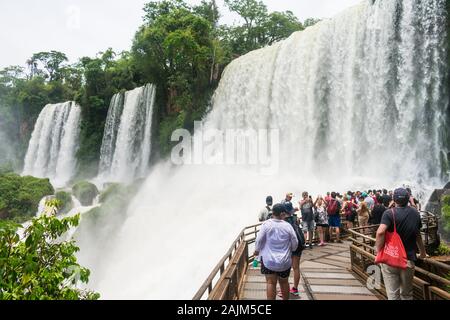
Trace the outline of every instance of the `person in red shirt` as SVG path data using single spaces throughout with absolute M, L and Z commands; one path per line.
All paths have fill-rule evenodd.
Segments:
M 357 207 L 356 203 L 352 200 L 351 196 L 347 196 L 347 197 L 344 202 L 343 207 L 343 211 L 345 214 L 346 219 L 347 229 L 349 229 L 353 228 L 355 219 L 356 217 L 355 211 Z

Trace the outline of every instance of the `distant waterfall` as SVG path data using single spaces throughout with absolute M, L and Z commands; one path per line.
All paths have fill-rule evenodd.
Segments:
M 109 182 L 130 182 L 134 179 L 144 177 L 147 171 L 150 157 L 151 145 L 151 136 L 152 120 L 156 89 L 154 85 L 149 84 L 143 87 L 137 88 L 131 91 L 117 94 L 112 98 L 106 122 L 103 140 L 101 149 L 100 166 L 100 172 L 99 176 L 102 181 Z
M 107 117 L 101 149 L 101 155 L 99 168 L 101 173 L 109 172 L 111 167 L 116 145 L 117 137 L 118 130 L 120 125 L 120 121 L 124 105 L 124 95 L 121 93 L 114 95 L 111 101 L 110 106 Z
M 65 186 L 74 175 L 76 167 L 76 161 L 75 157 L 79 141 L 81 112 L 81 108 L 73 102 L 67 102 L 58 104 L 48 104 L 40 113 L 30 140 L 28 150 L 26 154 L 23 175 L 30 175 L 43 178 L 50 178 L 53 184 L 58 187 Z

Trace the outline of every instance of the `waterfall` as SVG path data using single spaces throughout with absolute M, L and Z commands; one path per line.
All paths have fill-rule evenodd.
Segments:
M 106 122 L 101 151 L 99 176 L 101 181 L 108 182 L 130 182 L 134 179 L 144 177 L 147 172 L 150 157 L 152 120 L 156 87 L 150 84 L 124 93 L 118 93 L 112 98 Z
M 119 94 L 114 95 L 111 101 L 110 106 L 107 117 L 101 149 L 100 165 L 99 166 L 100 172 L 107 172 L 111 167 L 116 144 L 117 137 L 117 133 L 119 128 L 120 123 L 120 119 L 123 109 L 123 99 L 124 95 L 121 93 L 117 93 Z
M 30 140 L 28 149 L 26 154 L 23 175 L 29 175 L 42 178 L 50 178 L 51 182 L 57 187 L 63 187 L 74 175 L 76 167 L 76 161 L 75 157 L 78 146 L 80 128 L 81 108 L 74 102 L 67 102 L 56 104 L 50 104 L 44 107 L 39 116 Z
M 152 171 L 128 210 L 120 231 L 107 240 L 112 249 L 102 252 L 102 261 L 87 258 L 99 254 L 88 250 L 97 236 L 93 229 L 91 238 L 80 239 L 81 252 L 80 261 L 92 270 L 90 285 L 108 299 L 191 299 L 243 227 L 256 223 L 259 210 L 264 207 L 266 195 L 273 195 L 275 202 L 281 201 L 287 192 L 294 192 L 297 198 L 302 191 L 308 191 L 314 196 L 333 190 L 341 192 L 358 188 L 395 188 L 406 180 L 418 185 L 437 187 L 441 185 L 439 152 L 443 148 L 441 139 L 448 96 L 445 86 L 447 75 L 446 17 L 445 0 L 379 0 L 362 2 L 332 19 L 325 20 L 270 47 L 252 52 L 232 62 L 226 69 L 213 100 L 213 109 L 204 122 L 204 128 L 226 130 L 230 129 L 279 130 L 279 169 L 274 175 L 262 174 L 250 166 L 204 165 L 182 165 L 175 169 L 171 162 L 159 164 Z M 203 132 L 196 131 L 196 139 Z

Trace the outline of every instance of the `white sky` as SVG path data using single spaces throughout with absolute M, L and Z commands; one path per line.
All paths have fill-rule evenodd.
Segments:
M 0 0 L 0 68 L 12 65 L 24 65 L 26 60 L 35 52 L 55 50 L 66 53 L 72 62 L 83 56 L 93 56 L 98 52 L 111 47 L 117 52 L 130 49 L 133 36 L 142 23 L 143 7 L 147 0 L 13 0 Z M 302 21 L 309 17 L 322 18 L 330 17 L 351 6 L 365 0 L 263 0 L 271 11 L 281 11 L 292 10 Z M 222 8 L 222 23 L 232 24 L 237 17 L 229 13 L 226 9 Z M 192 4 L 199 4 L 201 0 L 186 0 Z M 218 0 L 217 3 L 223 6 L 223 0 Z

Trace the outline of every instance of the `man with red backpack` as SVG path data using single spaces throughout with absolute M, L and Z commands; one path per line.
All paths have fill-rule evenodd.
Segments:
M 336 194 L 337 193 L 333 192 L 331 193 L 331 197 L 327 203 L 327 211 L 329 219 L 330 234 L 330 238 L 332 236 L 333 230 L 334 229 L 336 233 L 336 239 L 338 243 L 343 243 L 340 239 L 340 233 L 341 221 L 340 214 L 341 210 L 341 206 L 340 202 L 336 199 Z
M 381 223 L 376 236 L 376 248 L 378 253 L 377 260 L 380 253 L 387 252 L 386 246 L 392 252 L 384 255 L 393 257 L 388 261 L 380 261 L 386 292 L 389 300 L 413 300 L 413 281 L 415 270 L 415 264 L 417 260 L 416 249 L 419 249 L 420 259 L 425 259 L 427 256 L 421 234 L 421 228 L 422 224 L 419 212 L 415 208 L 408 206 L 410 196 L 407 190 L 400 188 L 394 191 L 395 208 L 387 210 L 382 216 Z M 391 241 L 398 234 L 401 240 L 401 245 L 394 247 L 398 243 L 392 243 L 386 244 L 386 241 Z M 397 267 L 398 261 L 403 262 L 403 267 Z

